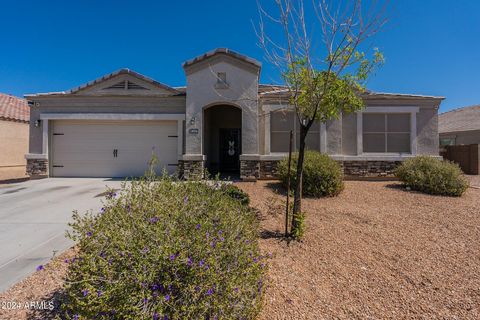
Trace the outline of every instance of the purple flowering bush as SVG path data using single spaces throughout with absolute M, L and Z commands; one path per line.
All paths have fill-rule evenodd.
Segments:
M 225 188 L 215 189 L 199 182 L 175 182 L 164 179 L 159 181 L 143 180 L 131 182 L 116 194 L 111 193 L 105 203 L 101 214 L 88 213 L 84 215 L 74 214 L 73 230 L 69 235 L 79 246 L 79 253 L 75 260 L 70 262 L 65 285 L 66 298 L 63 304 L 64 316 L 71 319 L 253 319 L 260 310 L 264 289 L 265 257 L 260 256 L 257 242 L 258 222 L 253 210 L 228 194 Z

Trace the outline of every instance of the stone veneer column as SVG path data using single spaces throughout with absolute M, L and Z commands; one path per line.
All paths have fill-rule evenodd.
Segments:
M 262 179 L 276 179 L 278 176 L 278 165 L 280 161 L 281 160 L 264 160 L 260 161 L 260 174 L 259 178 Z
M 42 158 L 27 158 L 26 173 L 31 177 L 29 178 L 34 179 L 47 178 L 49 173 L 48 172 L 49 163 L 48 165 L 48 159 Z
M 260 156 L 258 155 L 240 155 L 240 178 L 245 181 L 255 181 L 260 178 Z
M 203 155 L 184 155 L 182 160 L 179 160 L 178 170 L 179 172 L 179 177 L 186 180 L 195 180 L 204 178 L 205 156 Z

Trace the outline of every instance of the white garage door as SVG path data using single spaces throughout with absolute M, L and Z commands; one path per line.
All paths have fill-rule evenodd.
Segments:
M 153 153 L 158 159 L 156 170 L 160 175 L 164 167 L 169 173 L 173 173 L 177 167 L 177 121 L 67 121 L 59 120 L 52 123 L 51 138 L 52 176 L 61 177 L 135 177 L 142 176 L 148 168 Z

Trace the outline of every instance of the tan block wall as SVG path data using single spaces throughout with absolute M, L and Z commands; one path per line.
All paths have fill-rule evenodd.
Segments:
M 26 166 L 25 154 L 28 153 L 29 135 L 29 125 L 26 123 L 0 120 L 0 180 L 21 178 L 25 178 Z

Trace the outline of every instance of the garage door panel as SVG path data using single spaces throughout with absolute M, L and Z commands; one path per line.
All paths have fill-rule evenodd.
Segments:
M 57 150 L 62 150 L 61 155 L 68 154 L 74 154 L 76 155 L 84 153 L 86 150 L 90 153 L 104 154 L 108 157 L 113 156 L 113 150 L 118 149 L 118 154 L 122 153 L 123 154 L 140 152 L 143 154 L 147 153 L 151 156 L 152 150 L 157 154 L 165 154 L 167 155 L 177 151 L 176 143 L 176 139 L 173 147 L 171 142 L 164 144 L 149 144 L 144 147 L 144 142 L 140 145 L 126 145 L 126 143 L 112 142 L 110 146 L 106 147 L 101 140 L 102 145 L 90 145 L 86 143 L 77 143 L 66 141 L 63 143 L 54 144 Z M 61 154 L 57 153 L 57 158 Z M 172 155 L 176 156 L 176 152 Z
M 175 136 L 165 133 L 166 134 L 160 134 L 156 132 L 147 132 L 143 133 L 137 132 L 132 132 L 114 133 L 110 132 L 106 133 L 91 132 L 83 133 L 79 132 L 77 133 L 67 132 L 66 134 L 60 135 L 54 135 L 54 138 L 58 140 L 59 144 L 63 141 L 67 141 L 70 143 L 86 143 L 90 144 L 94 138 L 97 142 L 106 141 L 111 141 L 117 139 L 117 143 L 122 143 L 124 138 L 135 139 L 142 138 L 147 138 L 149 142 L 160 144 L 164 142 L 163 139 L 171 138 L 176 138 L 176 134 Z M 125 145 L 129 145 L 127 140 Z M 152 128 L 149 129 L 152 131 Z
M 124 121 L 120 122 L 108 121 L 55 121 L 53 125 L 52 146 L 51 150 L 52 158 L 52 176 L 104 177 L 142 176 L 146 171 L 153 152 L 159 160 L 157 171 L 160 175 L 164 167 L 172 174 L 177 168 L 171 164 L 177 164 L 177 121 Z M 117 149 L 117 156 L 114 157 L 113 149 Z
M 86 135 L 91 134 L 129 134 L 133 133 L 146 134 L 144 133 L 151 134 L 152 132 L 150 128 L 152 126 L 156 126 L 161 123 L 160 127 L 156 128 L 156 133 L 161 134 L 169 134 L 173 133 L 176 134 L 176 121 L 149 121 L 142 124 L 125 124 L 131 121 L 118 122 L 98 121 L 98 123 L 92 124 L 93 123 L 84 124 L 78 123 L 68 124 L 68 122 L 64 123 L 60 123 L 55 126 L 55 132 L 62 133 L 66 130 L 70 133 L 77 134 L 82 134 Z
M 150 160 L 152 157 L 151 149 L 133 148 L 121 148 L 117 147 L 118 158 L 114 158 L 113 153 L 113 149 L 107 151 L 94 148 L 89 149 L 88 152 L 90 159 L 83 159 L 85 152 L 80 150 L 79 151 L 65 152 L 56 152 L 54 159 L 56 162 L 75 161 L 91 161 L 115 161 L 117 160 L 121 162 L 127 160 L 134 160 L 138 158 Z M 176 148 L 162 148 L 161 152 L 153 152 L 160 159 L 175 160 L 177 159 Z

